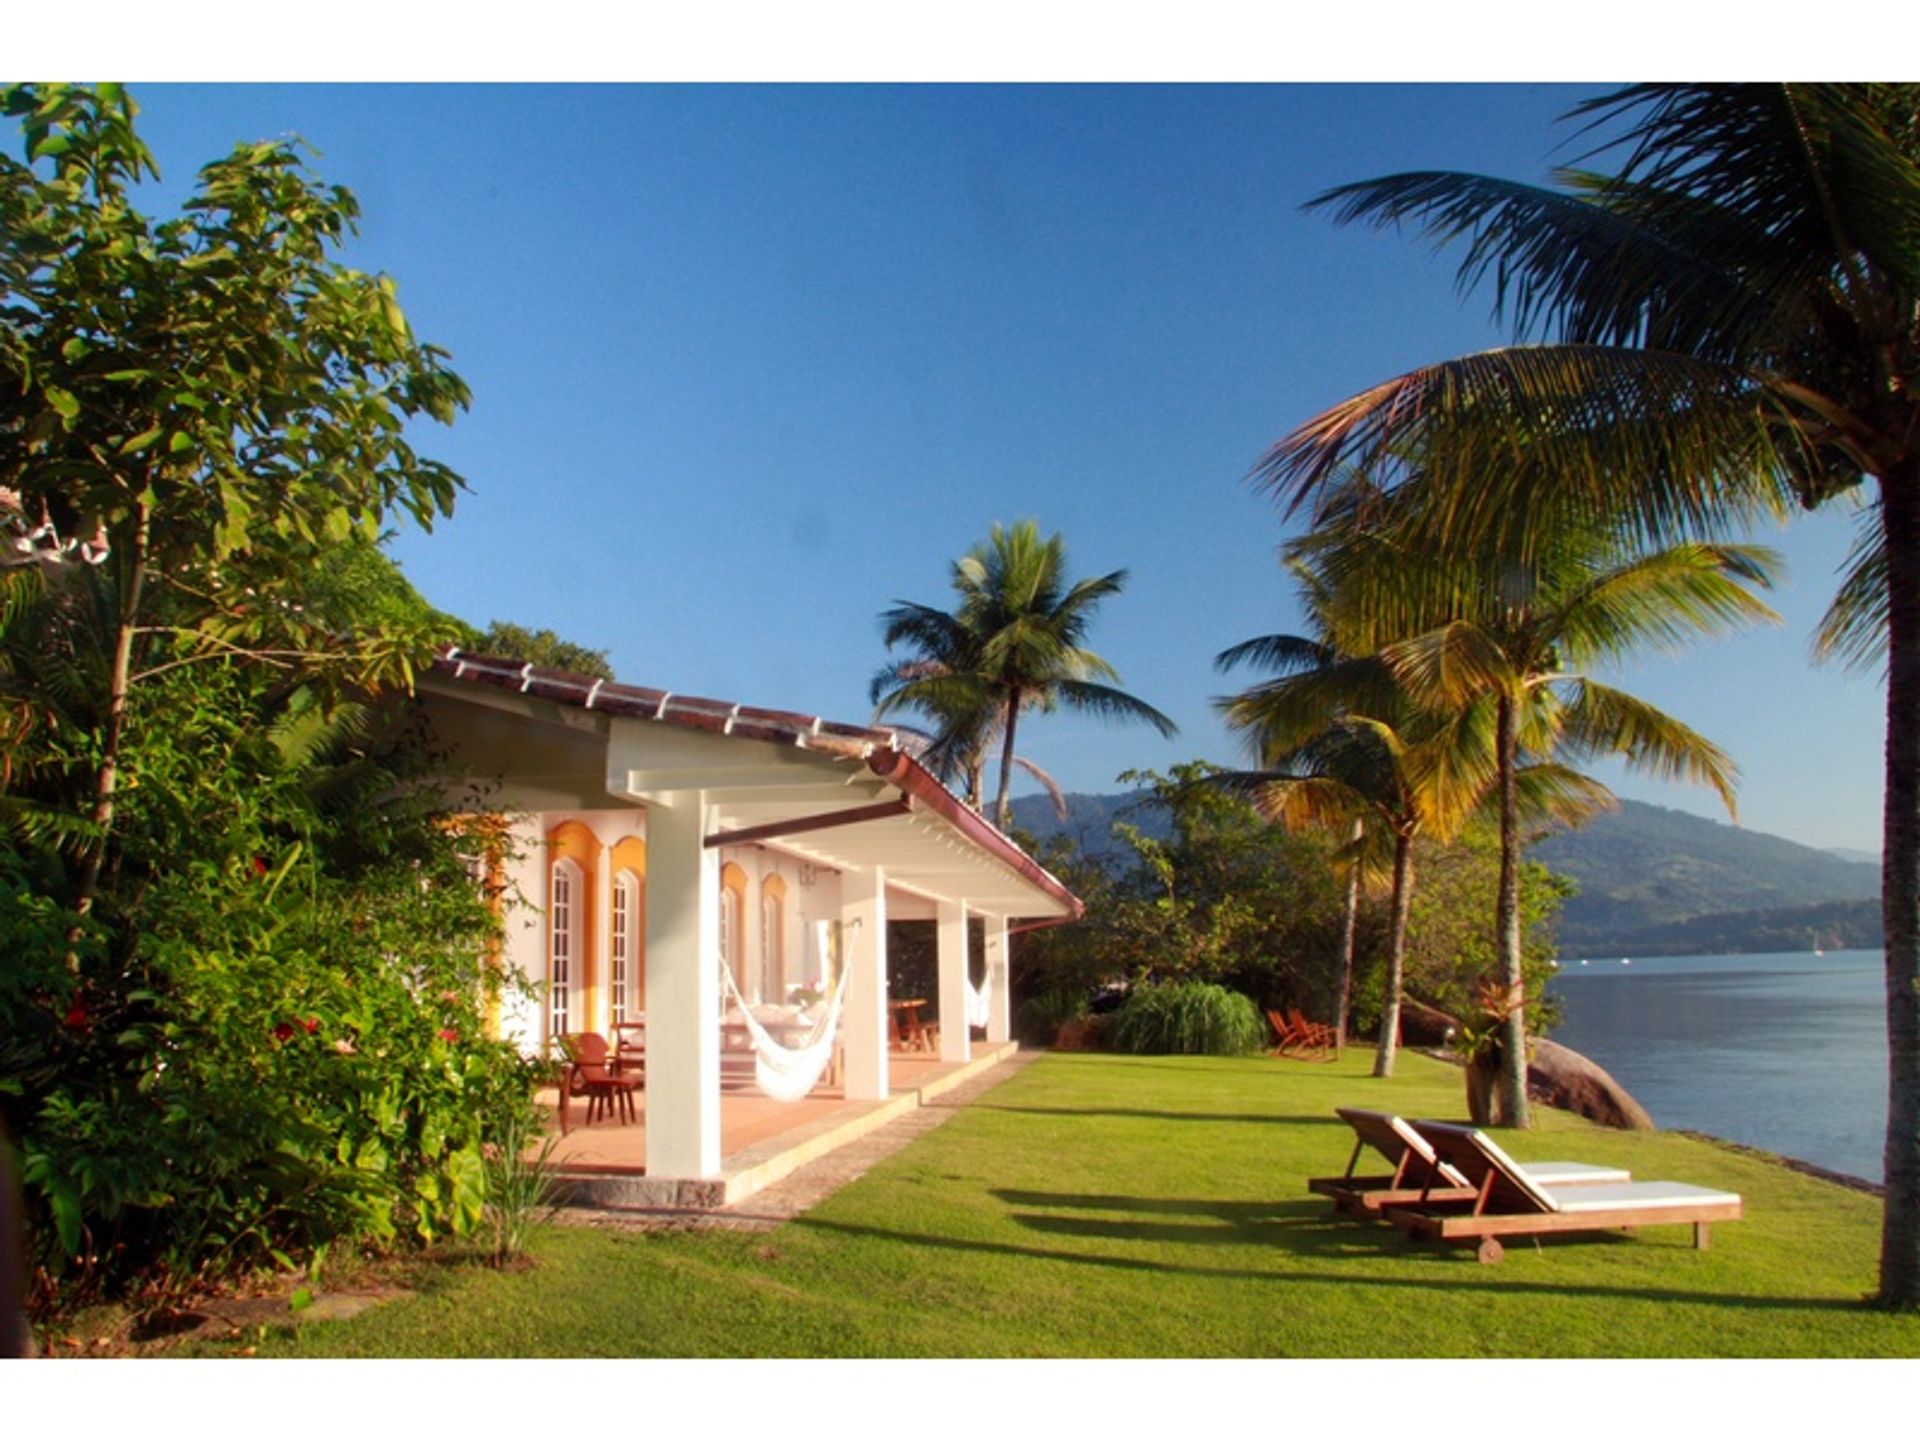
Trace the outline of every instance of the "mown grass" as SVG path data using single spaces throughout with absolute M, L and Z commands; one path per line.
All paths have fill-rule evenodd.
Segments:
M 1502 1138 L 1519 1158 L 1588 1160 L 1742 1193 L 1747 1219 L 1715 1228 L 1710 1251 L 1693 1251 L 1687 1227 L 1511 1244 L 1504 1265 L 1481 1267 L 1463 1250 L 1411 1246 L 1392 1227 L 1337 1217 L 1304 1190 L 1307 1176 L 1342 1170 L 1351 1144 L 1332 1107 L 1351 1102 L 1429 1116 L 1461 1113 L 1459 1071 L 1412 1054 L 1391 1082 L 1368 1078 L 1366 1055 L 1351 1052 L 1338 1066 L 1251 1059 L 1050 1054 L 799 1220 L 770 1233 L 542 1231 L 526 1272 L 443 1266 L 418 1293 L 348 1321 L 311 1324 L 266 1338 L 260 1354 L 362 1356 L 1912 1356 L 1920 1353 L 1920 1319 L 1866 1309 L 1877 1251 L 1878 1202 L 1753 1157 L 1673 1134 L 1627 1135 L 1544 1110 L 1537 1131 Z

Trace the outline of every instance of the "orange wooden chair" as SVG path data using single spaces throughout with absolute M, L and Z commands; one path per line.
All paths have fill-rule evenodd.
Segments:
M 626 1070 L 611 1060 L 606 1040 L 594 1031 L 560 1037 L 560 1044 L 569 1062 L 560 1087 L 559 1105 L 561 1132 L 567 1134 L 570 1096 L 585 1096 L 588 1102 L 586 1123 L 591 1125 L 598 1116 L 618 1113 L 626 1124 L 638 1118 L 632 1094 L 644 1084 L 644 1074 L 638 1069 Z

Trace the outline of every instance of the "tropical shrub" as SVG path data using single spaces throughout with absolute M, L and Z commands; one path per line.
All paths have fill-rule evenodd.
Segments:
M 1119 1011 L 1109 1034 L 1110 1048 L 1132 1054 L 1184 1054 L 1243 1055 L 1262 1049 L 1265 1029 L 1252 1001 L 1244 994 L 1198 980 L 1138 986 Z
M 1078 989 L 1053 989 L 1029 997 L 1018 1006 L 1014 1017 L 1016 1037 L 1024 1044 L 1047 1046 L 1054 1044 L 1064 1024 L 1085 1018 L 1089 1012 L 1089 998 L 1086 991 Z
M 40 1308 L 137 1288 L 164 1291 L 181 1282 L 292 1257 L 333 1242 L 429 1241 L 477 1230 L 487 1194 L 483 1150 L 527 1123 L 533 1076 L 513 1048 L 486 1038 L 486 1008 L 505 982 L 488 961 L 498 922 L 471 873 L 466 841 L 421 789 L 403 788 L 431 762 L 421 737 L 395 712 L 354 706 L 327 718 L 303 695 L 274 696 L 247 666 L 219 664 L 178 669 L 137 702 L 160 705 L 171 723 L 131 725 L 117 865 L 77 944 L 69 940 L 73 912 L 55 898 L 70 881 L 57 848 L 0 845 L 0 921 L 12 963 L 0 992 L 0 1108 L 17 1142 Z

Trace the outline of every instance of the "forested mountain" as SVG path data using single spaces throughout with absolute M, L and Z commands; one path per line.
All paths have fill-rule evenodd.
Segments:
M 1530 846 L 1528 856 L 1577 881 L 1581 890 L 1562 909 L 1559 930 L 1562 952 L 1570 956 L 1699 953 L 1879 946 L 1878 867 L 1776 837 L 1645 803 L 1624 800 L 1619 811 L 1600 816 L 1579 830 L 1555 835 Z M 1163 817 L 1134 806 L 1134 795 L 1071 795 L 1067 821 L 1057 820 L 1044 796 L 1023 797 L 1014 802 L 1015 824 L 1041 841 L 1065 831 L 1094 854 L 1113 848 L 1111 822 L 1120 817 L 1156 834 Z

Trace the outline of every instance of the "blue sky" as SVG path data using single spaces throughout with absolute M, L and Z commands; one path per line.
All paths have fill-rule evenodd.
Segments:
M 317 173 L 356 191 L 366 216 L 349 261 L 392 274 L 418 333 L 447 349 L 476 394 L 472 413 L 418 441 L 467 477 L 472 490 L 433 535 L 401 534 L 394 552 L 430 600 L 475 622 L 506 618 L 606 649 L 625 680 L 859 720 L 881 651 L 876 615 L 897 597 L 944 604 L 947 564 L 997 522 L 1030 518 L 1066 535 L 1075 572 L 1131 571 L 1091 636 L 1131 689 L 1179 720 L 1177 740 L 1060 715 L 1033 724 L 1024 749 L 1072 790 L 1109 790 L 1123 768 L 1238 758 L 1207 703 L 1228 688 L 1210 657 L 1238 639 L 1298 624 L 1273 559 L 1283 520 L 1244 480 L 1263 447 L 1322 407 L 1420 363 L 1500 342 L 1481 301 L 1456 296 L 1450 266 L 1412 239 L 1340 229 L 1299 206 L 1327 185 L 1407 168 L 1465 168 L 1537 180 L 1574 153 L 1554 118 L 1597 86 L 1313 85 L 1172 86 L 147 85 L 134 89 L 166 179 L 155 209 L 179 199 L 197 166 L 240 140 L 297 133 L 318 149 Z M 1881 685 L 1807 662 L 1808 641 L 1847 546 L 1850 521 L 1833 513 L 1769 535 L 1791 564 L 1779 629 L 1644 663 L 1616 677 L 1724 744 L 1743 766 L 1742 822 L 1817 845 L 1878 849 Z M 1611 775 L 1632 797 L 1713 814 L 1708 794 Z

